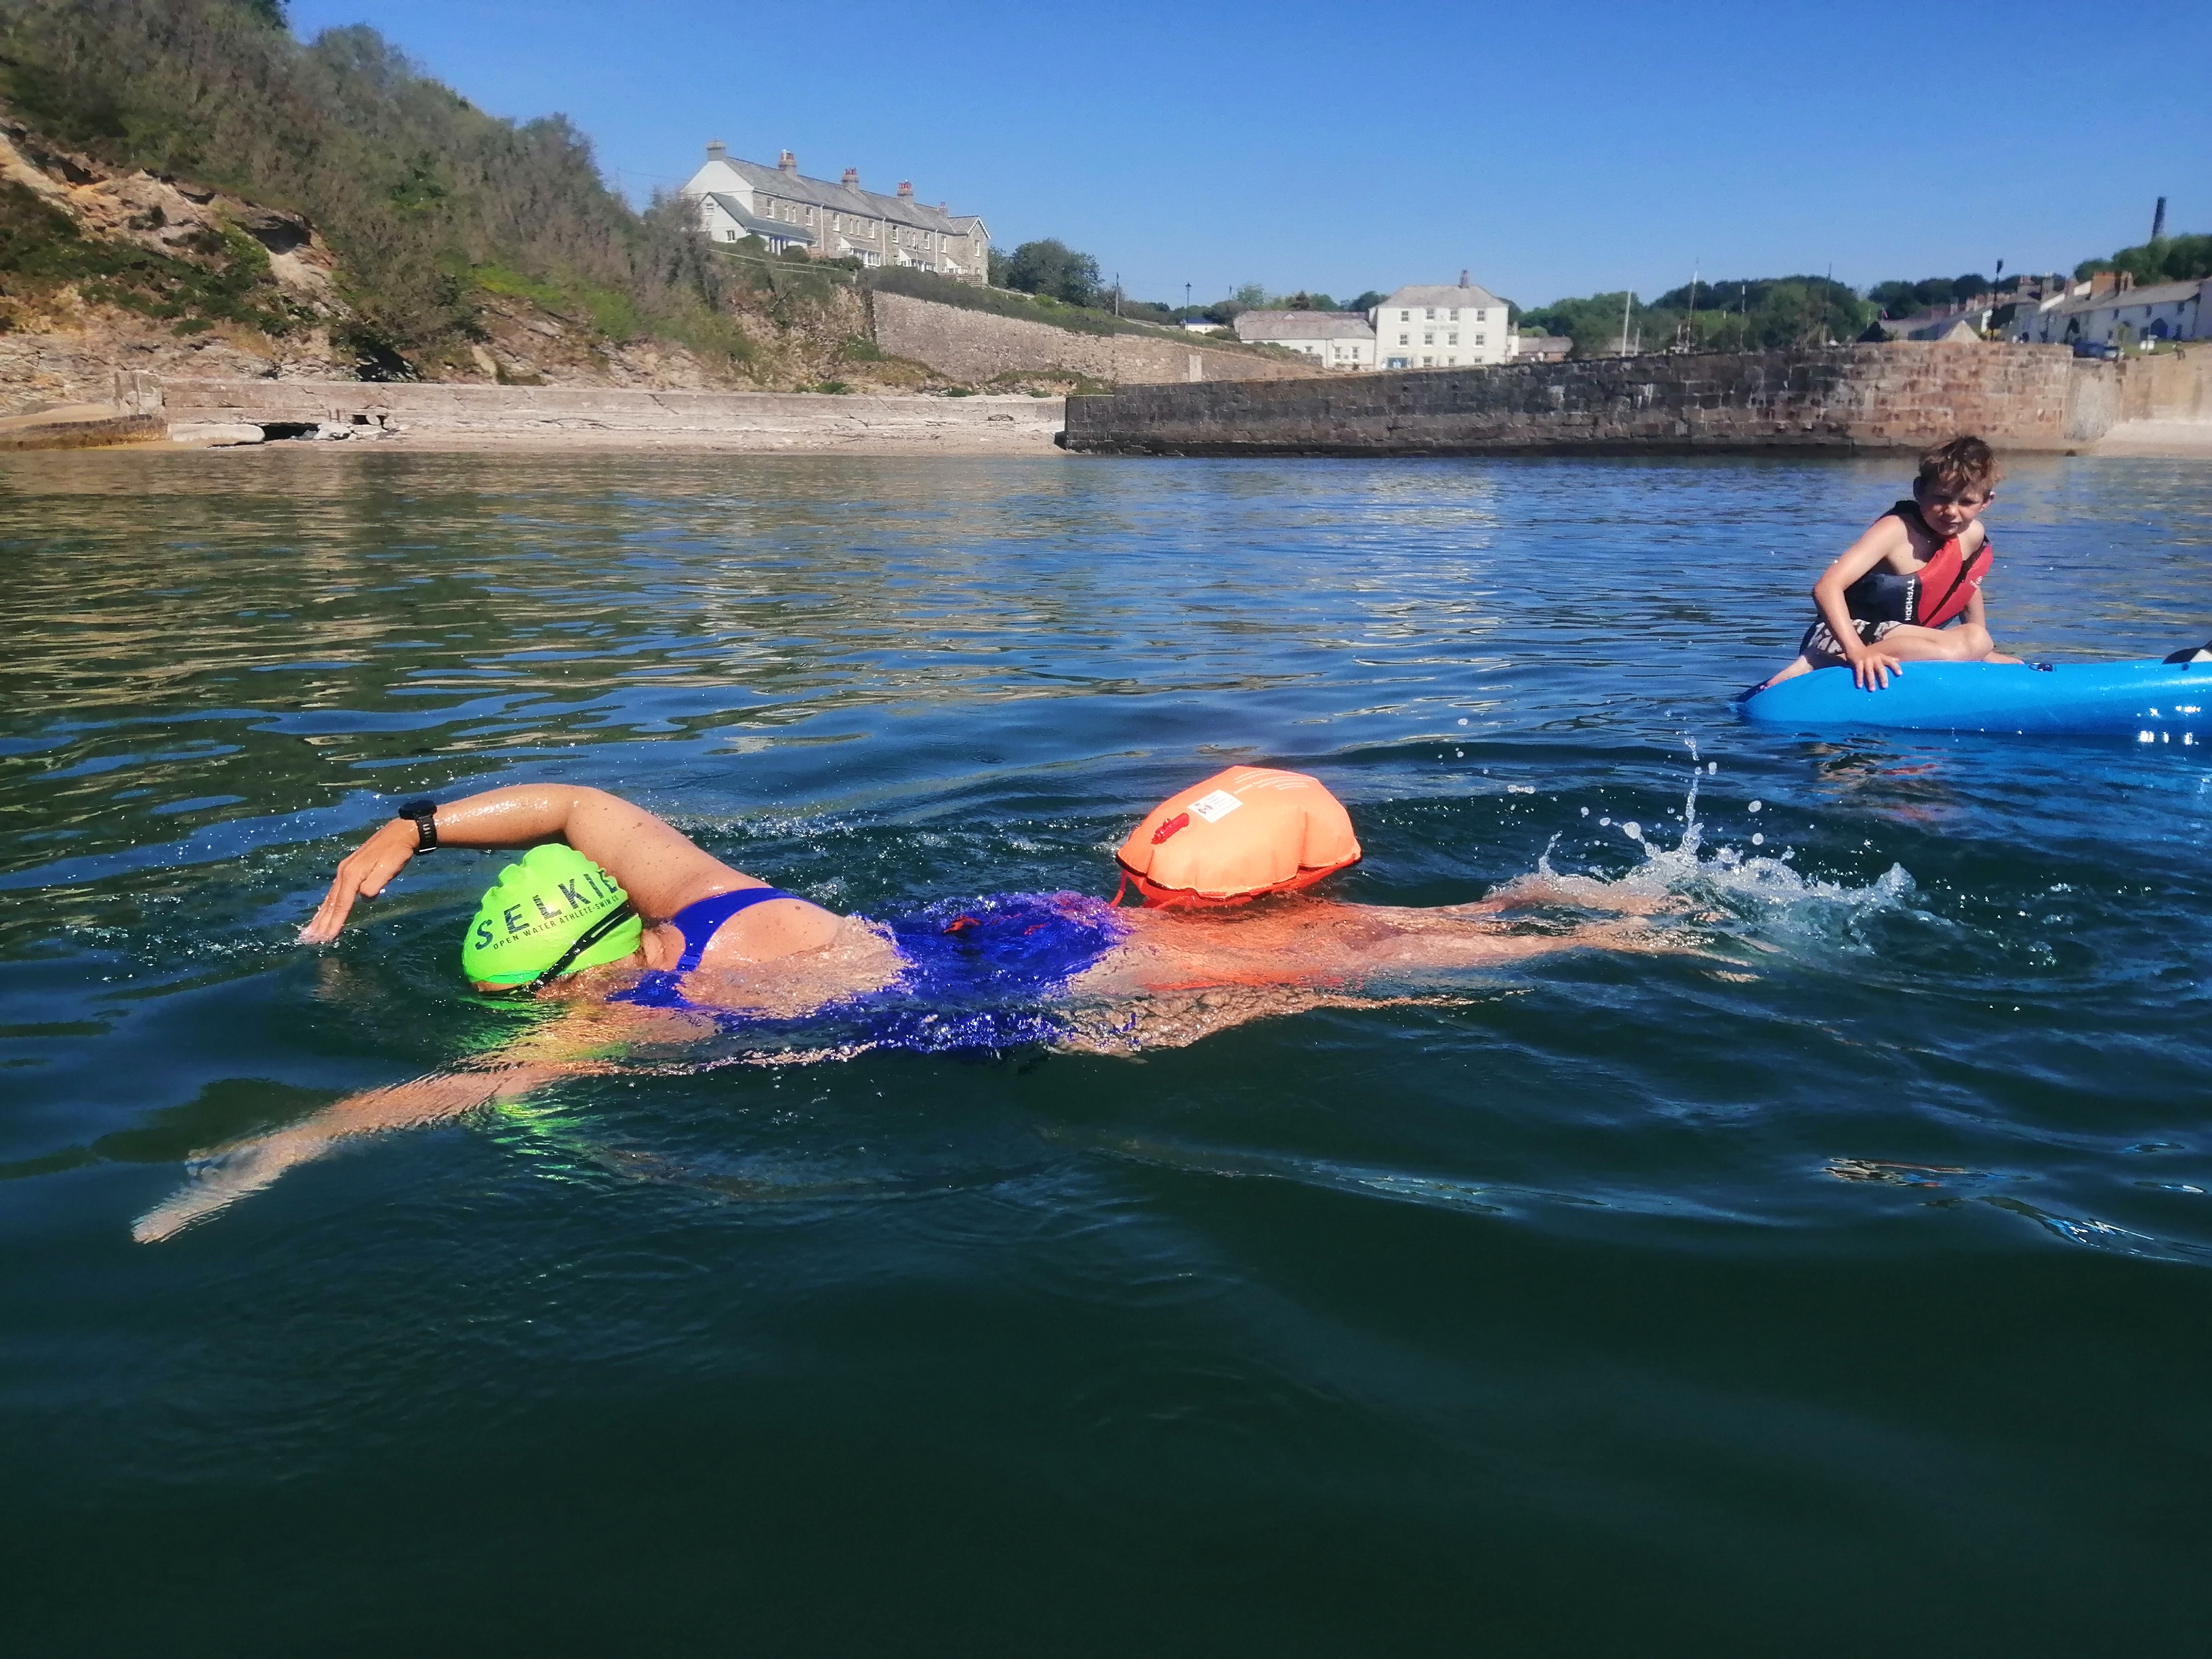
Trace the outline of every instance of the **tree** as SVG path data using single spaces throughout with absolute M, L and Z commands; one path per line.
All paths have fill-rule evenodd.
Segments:
M 1100 283 L 1099 264 L 1094 257 L 1074 251 L 1056 239 L 1044 239 L 1019 245 L 1006 262 L 1005 286 L 1021 291 L 1047 295 L 1074 306 L 1087 306 L 1098 297 Z
M 1990 284 L 1988 278 L 1978 273 L 1970 273 L 1955 277 L 1951 285 L 1950 301 L 1954 304 L 1961 304 L 1989 291 Z
M 1346 310 L 1364 313 L 1378 307 L 1388 297 L 1387 294 L 1375 290 L 1366 290 L 1350 301 Z
M 1891 280 L 1875 284 L 1868 292 L 1868 300 L 1879 307 L 1883 317 L 1894 319 L 1911 314 L 1918 306 L 1915 284 L 1908 281 Z
M 2117 270 L 2127 271 L 2140 284 L 2197 280 L 2212 276 L 2212 235 L 2188 234 L 2159 238 L 2142 245 L 2120 250 L 2111 258 L 2081 262 L 2074 273 L 2078 281 L 2104 271 Z

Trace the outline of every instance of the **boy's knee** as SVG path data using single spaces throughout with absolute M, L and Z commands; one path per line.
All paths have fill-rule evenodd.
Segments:
M 1994 647 L 1994 641 L 1985 628 L 1972 623 L 1962 623 L 1948 632 L 1951 656 L 1957 660 L 1978 660 L 1988 655 Z

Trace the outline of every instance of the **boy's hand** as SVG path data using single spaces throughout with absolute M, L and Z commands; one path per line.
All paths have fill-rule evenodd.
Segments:
M 1876 647 L 1863 647 L 1849 658 L 1855 683 L 1861 690 L 1887 689 L 1890 672 L 1902 673 L 1904 665 L 1901 659 Z

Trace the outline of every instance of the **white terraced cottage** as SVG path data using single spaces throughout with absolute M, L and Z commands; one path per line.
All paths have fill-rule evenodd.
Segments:
M 1411 286 L 1400 289 L 1368 314 L 1376 339 L 1376 354 L 1384 369 L 1500 363 L 1512 359 L 1516 344 L 1504 301 L 1469 281 L 1463 270 L 1457 286 Z
M 1254 310 L 1238 313 L 1233 328 L 1239 339 L 1248 343 L 1275 344 L 1299 353 L 1333 369 L 1370 370 L 1376 367 L 1375 331 L 1362 313 Z
M 783 150 L 775 167 L 731 157 L 720 140 L 707 144 L 705 162 L 680 191 L 698 204 L 701 227 L 712 240 L 727 243 L 758 235 L 774 253 L 796 247 L 816 258 L 857 258 L 865 266 L 908 266 L 975 283 L 987 282 L 989 234 L 979 216 L 951 215 L 943 204 L 933 208 L 915 201 L 911 183 L 901 181 L 895 197 L 862 190 L 856 168 L 847 168 L 838 185 L 800 175 L 793 152 Z

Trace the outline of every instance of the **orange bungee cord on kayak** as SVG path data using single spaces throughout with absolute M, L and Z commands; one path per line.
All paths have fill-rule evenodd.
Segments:
M 1231 906 L 1267 895 L 1303 889 L 1357 861 L 1363 855 L 1345 808 L 1319 781 L 1305 774 L 1239 765 L 1209 778 L 1163 801 L 1137 825 L 1116 854 L 1123 874 L 1115 902 L 1133 885 L 1148 908 Z

